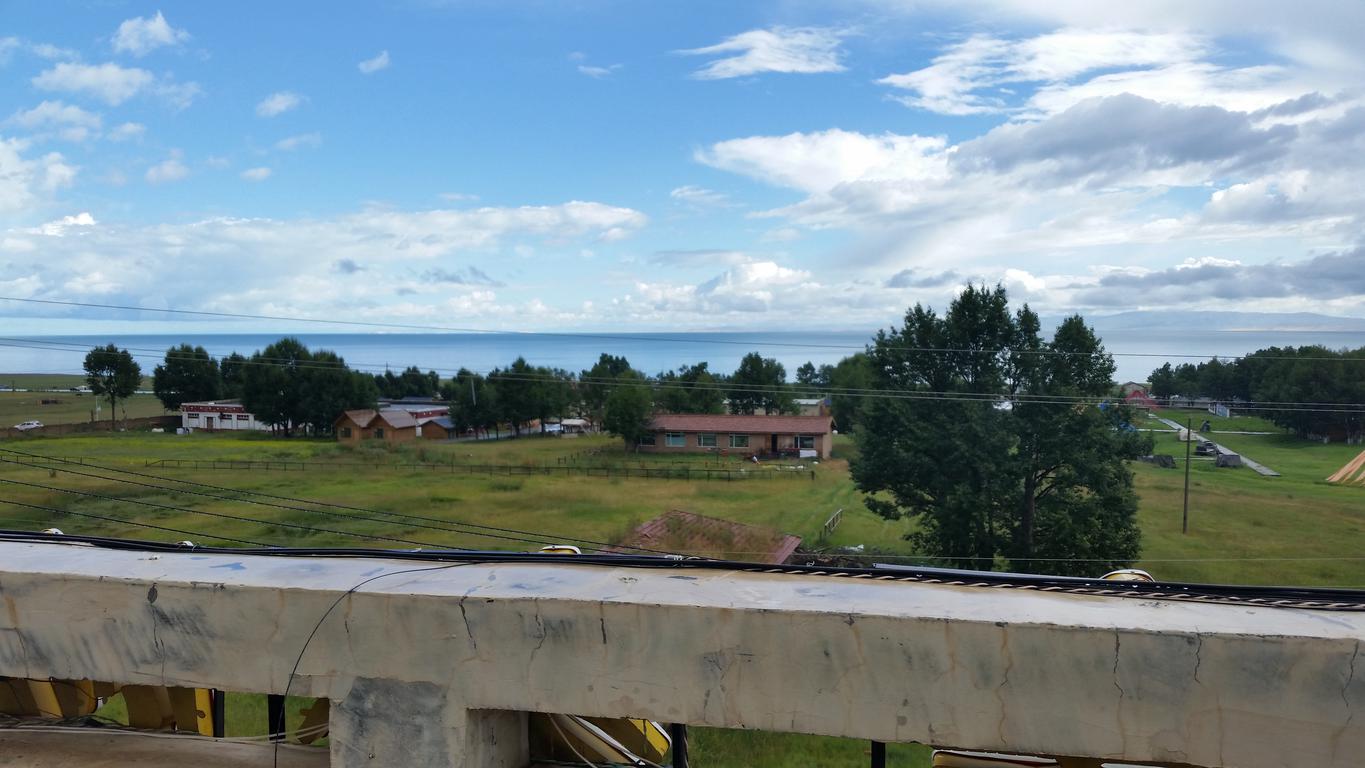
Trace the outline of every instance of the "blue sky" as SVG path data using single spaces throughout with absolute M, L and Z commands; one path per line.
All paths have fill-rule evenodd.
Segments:
M 1350 36 L 1365 20 L 1358 4 L 1243 2 L 1105 4 L 1074 2 L 645 3 L 392 2 L 380 3 L 0 3 L 0 296 L 516 330 L 869 328 L 890 323 L 913 302 L 943 305 L 965 281 L 999 282 L 1047 314 L 1178 308 L 1365 314 L 1365 256 L 1360 244 L 1365 132 L 1364 60 Z M 15 333 L 94 331 L 144 315 L 0 302 L 0 315 Z M 135 327 L 153 331 L 207 327 L 180 319 Z

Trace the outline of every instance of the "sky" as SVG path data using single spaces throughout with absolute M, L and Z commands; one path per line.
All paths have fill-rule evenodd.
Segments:
M 1101 3 L 1079 0 L 680 2 L 405 0 L 372 3 L 0 2 L 0 297 L 495 330 L 844 330 L 888 326 L 916 302 L 942 308 L 966 282 L 998 284 L 1045 315 L 1182 309 L 1365 315 L 1365 102 L 1364 3 L 1222 0 Z M 13 334 L 232 329 L 232 322 L 0 300 L 0 321 Z

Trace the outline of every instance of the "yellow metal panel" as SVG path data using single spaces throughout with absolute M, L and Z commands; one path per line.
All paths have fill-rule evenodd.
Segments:
M 326 698 L 320 698 L 310 707 L 302 711 L 303 719 L 299 729 L 302 733 L 298 737 L 299 743 L 310 744 L 328 735 L 328 731 L 324 730 L 316 732 L 309 732 L 316 727 L 329 725 L 330 701 Z
M 212 708 L 208 689 L 173 687 L 167 689 L 175 721 L 176 729 L 182 731 L 194 731 L 203 736 L 213 736 Z
M 97 702 L 94 691 L 94 684 L 88 680 L 53 680 L 52 685 L 58 701 L 60 710 L 63 716 L 70 717 L 92 714 L 97 708 Z
M 62 709 L 52 682 L 44 680 L 30 680 L 21 681 L 27 688 L 33 701 L 36 712 L 39 716 L 58 718 L 62 717 Z
M 169 728 L 174 722 L 174 714 L 167 689 L 159 686 L 125 685 L 121 690 L 127 704 L 129 724 L 135 728 L 156 729 Z

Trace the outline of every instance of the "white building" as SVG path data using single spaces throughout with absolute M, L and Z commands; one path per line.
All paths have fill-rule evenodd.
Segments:
M 272 427 L 266 423 L 260 422 L 242 406 L 239 400 L 231 399 L 227 400 L 183 403 L 180 409 L 182 420 L 182 427 L 188 430 L 223 431 L 234 430 L 246 430 L 269 431 Z

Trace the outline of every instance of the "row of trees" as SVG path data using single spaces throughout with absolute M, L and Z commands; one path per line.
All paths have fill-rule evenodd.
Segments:
M 235 397 L 261 421 L 274 425 L 288 437 L 301 429 L 319 433 L 330 432 L 335 417 L 345 409 L 375 407 L 380 394 L 379 377 L 350 370 L 342 357 L 329 350 L 311 350 L 295 338 L 284 338 L 247 357 L 235 352 L 219 360 L 211 356 L 202 346 L 181 345 L 168 350 L 162 363 L 153 372 L 153 391 L 166 409 L 175 411 L 184 403 Z M 103 359 L 113 355 L 123 360 L 122 367 L 138 367 L 128 353 L 110 346 L 92 351 Z M 91 380 L 92 391 L 101 392 Z M 87 374 L 91 370 L 87 356 Z
M 589 369 L 576 374 L 563 369 L 532 365 L 522 357 L 485 375 L 462 369 L 449 381 L 411 365 L 400 373 L 366 374 L 349 370 L 342 358 L 328 350 L 310 350 L 296 339 L 285 338 L 247 357 L 237 353 L 216 360 L 201 346 L 182 345 L 169 349 L 153 374 L 153 391 L 168 411 L 185 403 L 239 397 L 247 409 L 289 434 L 299 428 L 326 434 L 340 410 L 374 406 L 378 398 L 438 397 L 451 405 L 451 416 L 458 429 L 494 432 L 506 425 L 519 435 L 529 422 L 580 414 L 603 426 L 610 421 L 618 435 L 639 437 L 652 412 L 699 413 L 794 413 L 798 391 L 787 382 L 785 368 L 776 360 L 750 352 L 732 375 L 714 375 L 705 362 L 684 366 L 650 380 L 623 357 L 605 354 Z M 98 352 L 102 355 L 122 355 L 136 367 L 130 355 L 111 346 Z M 608 408 L 614 394 L 628 384 L 631 391 L 616 397 L 616 408 Z M 629 427 L 622 415 L 634 413 Z M 104 383 L 97 392 L 113 391 Z
M 1333 350 L 1320 346 L 1267 347 L 1235 360 L 1224 361 L 1217 358 L 1196 364 L 1164 365 L 1151 373 L 1151 393 L 1156 398 L 1187 397 L 1206 397 L 1230 403 L 1242 402 L 1253 403 L 1258 414 L 1302 437 L 1321 436 L 1339 439 L 1359 438 L 1365 429 L 1365 413 L 1356 405 L 1365 401 L 1365 347 L 1352 350 Z
M 486 376 L 463 369 L 441 387 L 442 398 L 451 404 L 451 416 L 458 429 L 492 431 L 507 423 L 518 435 L 527 423 L 538 419 L 542 425 L 550 417 L 579 414 L 633 444 L 643 435 L 650 416 L 656 412 L 689 413 L 796 413 L 796 391 L 786 381 L 785 368 L 777 361 L 754 352 L 744 357 L 734 375 L 714 375 L 705 362 L 684 366 L 652 378 L 633 368 L 625 357 L 603 353 L 591 368 L 576 375 L 562 369 L 533 366 L 520 357 L 508 367 L 495 369 Z

